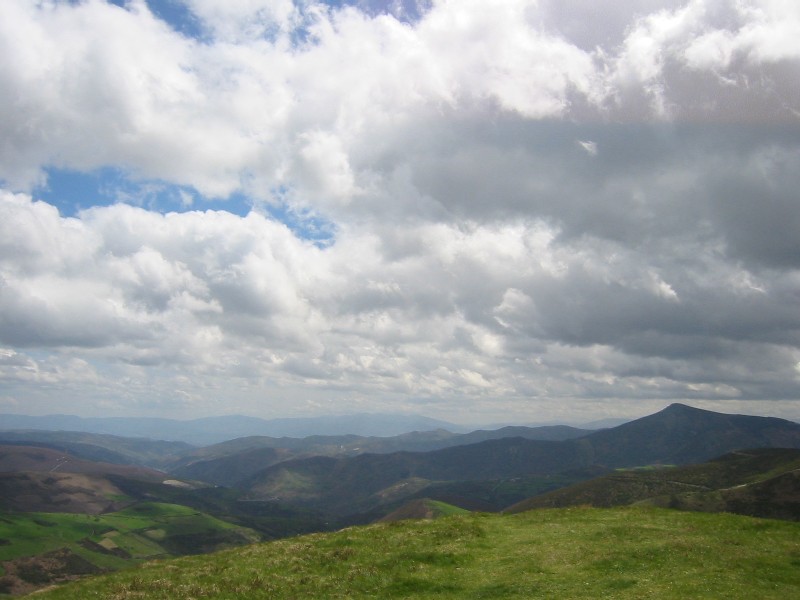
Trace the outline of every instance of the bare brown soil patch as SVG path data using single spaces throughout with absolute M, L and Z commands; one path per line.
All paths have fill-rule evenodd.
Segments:
M 76 579 L 83 576 L 98 574 L 104 571 L 68 549 L 60 549 L 34 557 L 27 557 L 3 562 L 2 566 L 5 572 L 4 576 L 0 578 L 0 593 L 19 595 L 28 593 L 44 586 Z
M 124 494 L 111 482 L 100 476 L 75 473 L 0 473 L 0 509 L 27 512 L 60 512 L 84 514 L 99 514 L 119 510 L 131 503 L 124 500 Z

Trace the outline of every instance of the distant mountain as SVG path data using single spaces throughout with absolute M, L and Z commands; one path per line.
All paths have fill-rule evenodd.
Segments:
M 329 436 L 310 436 L 303 438 L 251 436 L 230 440 L 199 448 L 183 442 L 171 442 L 141 438 L 130 438 L 106 434 L 65 431 L 27 430 L 0 431 L 0 444 L 33 445 L 68 453 L 82 459 L 124 465 L 139 465 L 170 472 L 176 477 L 204 481 L 217 485 L 232 486 L 273 464 L 294 458 L 318 455 L 333 456 L 352 456 L 364 453 L 389 453 L 399 451 L 427 451 L 489 439 L 515 436 L 537 439 L 559 440 L 579 437 L 590 432 L 565 426 L 532 427 L 507 427 L 494 431 L 477 431 L 466 434 L 457 434 L 441 429 L 429 431 L 418 431 L 387 437 L 349 435 Z
M 31 431 L 0 431 L 0 444 L 33 445 L 68 452 L 76 457 L 88 460 L 119 464 L 134 464 L 163 470 L 165 466 L 174 462 L 176 458 L 194 449 L 194 446 L 181 442 L 170 442 L 140 438 L 129 438 L 111 435 L 69 431 L 52 431 L 35 430 Z
M 388 454 L 364 454 L 353 457 L 314 457 L 287 461 L 271 466 L 239 484 L 253 499 L 271 499 L 330 512 L 339 516 L 368 511 L 383 503 L 400 501 L 404 497 L 416 495 L 434 482 L 456 481 L 497 480 L 532 475 L 546 475 L 576 468 L 585 465 L 580 450 L 569 442 L 561 442 L 505 438 L 427 452 L 400 452 Z
M 582 429 L 593 430 L 612 428 L 631 421 L 633 419 L 619 418 L 606 418 L 583 423 L 578 426 Z
M 544 426 L 508 426 L 493 430 L 478 430 L 456 436 L 459 444 L 450 444 L 441 447 L 470 444 L 488 440 L 516 437 L 534 440 L 549 441 L 561 441 L 583 437 L 593 432 L 587 428 L 579 428 L 563 425 L 546 425 Z
M 612 467 L 626 467 L 656 463 L 673 464 L 686 464 L 706 461 L 736 449 L 770 447 L 800 448 L 800 424 L 778 418 L 718 413 L 675 403 L 659 412 L 616 427 L 595 432 L 578 442 L 590 461 Z
M 248 437 L 230 441 L 184 453 L 170 469 L 171 473 L 179 477 L 201 480 L 218 485 L 233 486 L 267 467 L 292 458 L 315 456 L 353 456 L 366 453 L 384 454 L 402 451 L 423 452 L 470 444 L 488 440 L 514 437 L 552 441 L 578 438 L 591 432 L 566 426 L 506 427 L 493 431 L 483 430 L 462 434 L 455 434 L 442 429 L 423 432 L 414 432 L 388 437 L 334 436 L 311 436 L 303 438 Z
M 463 427 L 452 423 L 417 415 L 380 414 L 363 413 L 354 415 L 272 419 L 266 422 L 269 427 L 260 434 L 276 437 L 292 437 L 299 438 L 311 436 L 353 435 L 387 437 L 412 432 L 422 432 L 443 429 L 453 432 L 464 432 Z
M 632 467 L 653 464 L 684 464 L 701 462 L 737 449 L 760 447 L 779 447 L 800 448 L 800 424 L 773 418 L 721 414 L 675 404 L 658 413 L 611 429 L 598 431 L 577 439 L 562 441 L 548 441 L 508 438 L 420 453 L 365 454 L 354 457 L 319 457 L 291 460 L 271 466 L 242 483 L 252 498 L 274 498 L 341 515 L 370 511 L 388 499 L 398 502 L 406 491 L 410 498 L 436 482 L 500 480 L 534 475 L 545 476 L 597 465 L 606 468 Z
M 155 418 L 84 418 L 66 415 L 30 416 L 7 414 L 1 414 L 0 419 L 0 430 L 25 430 L 76 431 L 130 437 L 140 437 L 156 440 L 179 441 L 201 446 L 247 436 L 304 437 L 315 435 L 333 435 L 392 436 L 414 431 L 428 431 L 438 429 L 462 432 L 463 428 L 454 424 L 425 417 L 412 415 L 362 414 L 301 418 L 285 418 L 268 420 L 238 415 L 211 417 L 183 421 L 179 420 Z
M 47 448 L 12 445 L 0 445 L 0 473 L 17 472 L 68 473 L 75 473 L 107 475 L 113 474 L 135 479 L 140 479 L 148 481 L 162 481 L 167 478 L 165 474 L 159 471 L 138 466 L 122 465 L 81 459 L 68 453 Z

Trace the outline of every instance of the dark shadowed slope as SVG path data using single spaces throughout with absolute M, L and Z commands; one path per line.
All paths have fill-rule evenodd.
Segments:
M 796 495 L 800 490 L 791 490 L 790 485 L 796 478 L 781 479 L 781 486 L 773 486 L 773 479 L 796 473 L 800 466 L 800 449 L 765 448 L 733 452 L 708 462 L 684 466 L 624 470 L 532 497 L 514 505 L 503 512 L 514 513 L 539 508 L 553 508 L 586 505 L 598 507 L 620 506 L 655 498 L 663 498 L 657 504 L 678 507 L 678 497 L 685 498 L 681 505 L 688 508 L 692 499 L 699 509 L 730 510 L 729 506 L 720 500 L 728 491 L 739 490 L 733 496 L 745 494 L 749 497 L 761 490 L 762 503 L 774 505 L 776 511 L 787 513 L 787 503 L 792 503 L 792 492 Z M 774 516 L 765 512 L 734 510 L 741 513 L 762 516 Z M 769 496 L 765 493 L 771 489 Z
M 0 446 L 0 472 L 58 472 L 81 473 L 105 475 L 113 474 L 131 478 L 152 481 L 161 481 L 166 478 L 165 474 L 159 471 L 142 467 L 99 462 L 81 459 L 67 453 L 48 448 L 8 445 Z
M 761 481 L 709 492 L 689 492 L 657 497 L 646 502 L 651 505 L 684 510 L 708 512 L 725 512 L 752 516 L 796 521 L 800 521 L 800 470 L 795 470 Z
M 131 503 L 117 486 L 104 475 L 81 473 L 12 472 L 14 473 L 0 473 L 0 511 L 57 513 L 98 514 L 119 510 Z
M 222 486 L 231 487 L 255 473 L 275 464 L 288 460 L 294 456 L 294 452 L 281 448 L 264 447 L 255 448 L 220 458 L 207 460 L 199 460 L 171 470 L 171 474 L 179 478 L 198 480 Z

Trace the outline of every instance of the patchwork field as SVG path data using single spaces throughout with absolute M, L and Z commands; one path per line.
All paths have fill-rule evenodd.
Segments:
M 18 593 L 44 583 L 69 579 L 74 576 L 124 568 L 148 559 L 212 551 L 261 539 L 255 532 L 231 524 L 184 506 L 156 503 L 142 503 L 121 511 L 102 515 L 82 515 L 59 513 L 0 514 L 0 562 L 4 571 L 0 581 L 0 593 Z

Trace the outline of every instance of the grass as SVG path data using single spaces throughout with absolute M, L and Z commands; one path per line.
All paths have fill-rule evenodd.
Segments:
M 0 537 L 9 542 L 0 546 L 0 561 L 10 560 L 19 556 L 35 555 L 62 547 L 86 537 L 97 535 L 107 527 L 101 523 L 99 517 L 56 513 L 27 513 L 22 515 L 4 514 L 0 517 Z
M 432 521 L 408 521 L 352 528 L 331 534 L 315 534 L 201 556 L 146 563 L 140 567 L 55 588 L 35 595 L 42 600 L 213 598 L 217 599 L 344 598 L 447 598 L 455 599 L 502 598 L 757 598 L 762 599 L 796 597 L 800 592 L 800 524 L 720 514 L 687 513 L 662 509 L 629 507 L 612 509 L 577 508 L 533 511 L 509 516 L 478 514 L 448 517 Z
M 678 465 L 670 464 L 654 464 L 652 465 L 647 465 L 631 467 L 621 467 L 614 470 L 617 472 L 624 472 L 631 471 L 636 472 L 659 471 L 665 469 L 673 469 Z
M 469 511 L 447 503 L 435 500 L 427 500 L 428 505 L 433 509 L 435 516 L 439 517 L 443 517 L 457 515 L 463 515 L 468 514 Z

